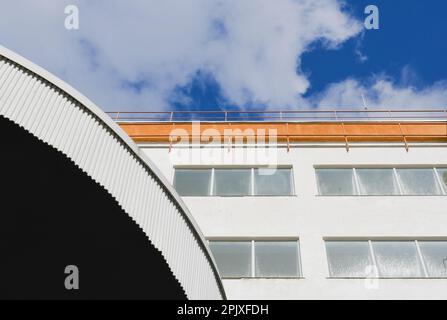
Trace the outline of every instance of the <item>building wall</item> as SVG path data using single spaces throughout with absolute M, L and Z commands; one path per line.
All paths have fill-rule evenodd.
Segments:
M 293 165 L 295 196 L 285 197 L 183 197 L 207 239 L 258 239 L 299 238 L 303 279 L 225 279 L 224 284 L 229 299 L 375 299 L 447 298 L 447 279 L 379 279 L 377 285 L 371 285 L 372 280 L 358 279 L 329 279 L 324 238 L 407 239 L 447 239 L 447 196 L 318 196 L 314 166 L 325 165 L 420 165 L 447 166 L 447 147 L 439 145 L 413 146 L 407 152 L 402 145 L 365 145 L 351 148 L 348 153 L 344 147 L 327 144 L 321 145 L 292 147 L 288 153 L 286 148 L 277 149 L 278 165 Z M 167 147 L 141 144 L 143 150 L 172 183 L 175 161 Z M 217 151 L 223 153 L 234 152 L 224 148 Z M 251 165 L 240 160 L 236 165 Z

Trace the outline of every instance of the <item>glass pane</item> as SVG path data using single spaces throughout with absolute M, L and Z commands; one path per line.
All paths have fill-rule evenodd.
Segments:
M 447 277 L 447 241 L 419 241 L 419 244 L 422 254 L 428 273 L 429 277 Z
M 361 195 L 398 195 L 399 191 L 396 180 L 395 182 L 393 169 L 376 169 L 356 169 L 359 181 L 360 191 Z
M 423 277 L 424 275 L 423 270 L 418 255 L 415 243 L 414 241 L 374 241 L 373 246 L 375 255 L 379 270 L 380 277 Z
M 178 193 L 183 196 L 205 196 L 209 195 L 211 173 L 211 169 L 176 169 L 174 177 L 174 186 Z
M 447 190 L 447 168 L 437 168 L 439 176 L 444 186 L 444 189 Z
M 251 183 L 251 169 L 215 169 L 214 195 L 223 196 L 237 196 L 250 195 Z
M 436 180 L 433 169 L 397 169 L 398 174 L 400 179 L 404 195 L 440 195 L 441 191 L 439 186 Z
M 289 168 L 286 169 L 282 168 L 278 168 L 274 169 L 255 169 L 255 195 L 291 195 L 292 191 L 291 174 L 291 169 Z
M 218 266 L 219 271 L 222 277 L 251 277 L 251 242 L 247 241 L 243 242 L 231 242 L 211 241 L 210 246 L 211 250 Z
M 282 242 L 255 242 L 255 275 L 258 277 L 294 277 L 298 276 L 298 245 L 297 241 L 286 241 Z
M 355 185 L 353 171 L 352 169 L 316 169 L 317 179 L 319 190 L 320 195 L 355 195 Z
M 374 270 L 370 252 L 368 241 L 326 241 L 326 247 L 328 258 L 330 276 L 335 277 L 365 277 L 374 275 Z

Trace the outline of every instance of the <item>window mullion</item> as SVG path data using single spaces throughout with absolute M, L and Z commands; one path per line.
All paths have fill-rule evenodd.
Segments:
M 376 273 L 375 276 L 378 277 L 380 276 L 379 271 L 379 269 L 375 255 L 375 254 L 371 239 L 370 241 L 369 239 L 368 241 L 370 252 L 370 253 L 374 266 L 374 272 Z
M 424 272 L 425 277 L 427 278 L 429 277 L 428 274 L 427 268 L 425 264 L 425 262 L 423 258 L 422 253 L 419 246 L 418 240 L 415 240 L 415 243 L 418 255 L 419 258 Z
M 361 191 L 360 186 L 358 179 L 356 168 L 351 169 L 353 170 L 354 179 L 356 191 L 356 195 L 361 195 Z
M 445 195 L 447 194 L 447 190 L 444 187 L 444 185 L 439 175 L 437 168 L 433 168 L 437 182 L 440 187 L 442 194 Z
M 290 191 L 290 195 L 296 195 L 295 184 L 294 174 L 294 170 L 293 165 L 290 169 L 290 178 L 289 176 L 291 189 Z
M 301 262 L 300 241 L 298 240 L 296 241 L 297 245 L 297 277 L 302 277 Z
M 212 196 L 214 192 L 214 188 L 215 172 L 215 168 L 212 168 L 211 171 L 210 186 L 209 195 Z
M 251 276 L 254 277 L 255 277 L 255 242 L 253 239 L 251 242 L 252 245 L 251 250 Z
M 397 172 L 396 168 L 393 168 L 394 178 L 397 184 L 399 192 L 400 195 L 404 195 L 402 186 Z
M 253 168 L 251 168 L 251 193 L 250 193 L 252 196 L 255 195 L 255 180 L 254 175 L 255 169 Z
M 318 195 L 322 195 L 322 193 L 319 179 L 318 174 L 318 168 L 315 168 L 314 166 L 314 176 L 315 182 L 317 186 L 317 193 Z

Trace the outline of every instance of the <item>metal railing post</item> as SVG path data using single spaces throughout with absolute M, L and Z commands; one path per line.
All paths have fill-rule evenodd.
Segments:
M 405 133 L 404 133 L 400 122 L 399 121 L 398 125 L 403 138 L 404 143 L 406 151 L 408 152 L 409 151 L 409 147 L 406 136 L 405 137 Z

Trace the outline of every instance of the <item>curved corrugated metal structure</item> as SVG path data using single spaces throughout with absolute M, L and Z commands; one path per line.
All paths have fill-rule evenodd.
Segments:
M 146 157 L 123 131 L 105 114 L 90 101 L 65 83 L 27 60 L 0 46 L 0 115 L 14 122 L 39 139 L 67 156 L 71 161 L 115 198 L 124 211 L 140 226 L 152 243 L 161 253 L 189 299 L 225 299 L 225 295 L 215 263 L 204 239 L 185 205 L 174 190 L 151 161 Z

